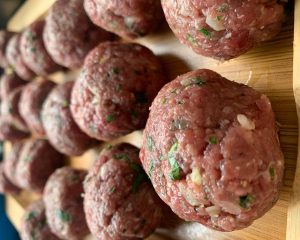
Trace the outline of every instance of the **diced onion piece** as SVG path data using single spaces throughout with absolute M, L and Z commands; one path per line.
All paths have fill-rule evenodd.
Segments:
M 255 129 L 255 123 L 246 116 L 243 114 L 238 114 L 237 117 L 238 122 L 239 122 L 242 127 L 248 130 L 252 130 Z
M 104 179 L 106 171 L 105 167 L 102 166 L 100 170 L 100 175 L 101 179 Z
M 217 18 L 213 18 L 209 15 L 207 15 L 206 20 L 206 24 L 210 26 L 210 27 L 216 31 L 220 31 L 225 30 L 225 28 L 221 21 L 220 22 Z
M 198 185 L 201 185 L 202 183 L 202 178 L 200 170 L 197 168 L 193 168 L 192 171 L 191 176 L 190 174 L 192 182 Z
M 186 201 L 192 206 L 197 206 L 201 205 L 201 202 L 196 199 L 193 195 L 193 192 L 188 189 L 190 188 L 188 188 L 184 185 L 183 184 L 179 184 L 178 187 L 180 192 Z
M 212 217 L 218 217 L 220 212 L 221 212 L 221 208 L 217 206 L 211 206 L 206 208 L 206 212 Z

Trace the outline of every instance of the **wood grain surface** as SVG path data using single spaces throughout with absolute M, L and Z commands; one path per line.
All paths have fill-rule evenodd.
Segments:
M 286 239 L 290 240 L 300 239 L 300 208 L 298 192 L 300 196 L 300 163 L 298 171 L 298 179 L 295 183 L 296 195 L 291 199 L 292 189 L 296 165 L 297 153 L 298 121 L 293 90 L 293 48 L 294 26 L 293 16 L 289 16 L 280 34 L 271 41 L 264 43 L 238 58 L 227 62 L 220 62 L 197 55 L 177 40 L 169 29 L 166 23 L 162 24 L 161 29 L 155 34 L 136 41 L 148 47 L 158 55 L 164 66 L 170 80 L 188 71 L 200 68 L 208 68 L 216 71 L 231 80 L 247 84 L 265 94 L 270 98 L 280 129 L 279 133 L 281 145 L 285 158 L 285 175 L 278 202 L 269 212 L 246 229 L 229 233 L 222 233 L 211 230 L 196 223 L 184 223 L 172 229 L 161 229 L 148 240 L 161 240 L 165 239 L 188 240 L 279 240 Z M 24 191 L 20 196 L 8 196 L 7 210 L 12 221 L 18 227 L 22 212 L 27 205 L 39 196 Z M 77 158 L 69 159 L 69 164 L 78 168 L 89 168 L 100 150 L 101 146 Z M 42 7 L 38 5 L 38 14 L 32 14 L 36 0 L 28 0 L 25 10 L 20 10 L 27 20 L 26 25 L 38 17 L 43 15 L 49 6 L 49 2 Z M 140 147 L 142 132 L 138 131 L 130 135 L 112 142 L 128 142 Z M 296 91 L 300 91 L 300 47 L 296 43 L 294 48 L 299 50 L 295 55 L 298 60 L 298 65 L 294 62 L 299 84 L 294 84 L 296 96 L 300 96 Z M 300 3 L 296 0 L 296 7 L 295 38 L 300 42 Z M 18 14 L 9 25 L 10 29 L 21 30 L 25 25 L 20 23 L 20 18 Z M 66 77 L 59 74 L 54 76 L 58 82 Z M 289 222 L 287 230 L 287 221 L 288 207 L 289 209 Z M 296 101 L 300 104 L 300 98 Z M 164 221 L 170 221 L 167 217 Z M 37 0 L 41 3 L 46 1 Z

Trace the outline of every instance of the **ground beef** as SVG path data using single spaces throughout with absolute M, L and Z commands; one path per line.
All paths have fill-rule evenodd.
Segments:
M 48 53 L 45 48 L 43 40 L 43 33 L 45 21 L 41 20 L 32 24 L 26 29 L 24 31 L 21 36 L 20 45 L 20 50 L 24 61 L 27 66 L 36 74 L 41 76 L 45 76 L 54 72 L 61 68 L 53 61 Z
M 129 39 L 140 37 L 146 35 L 155 29 L 161 22 L 163 18 L 163 14 L 161 6 L 160 0 L 84 0 L 84 7 L 86 12 L 89 16 L 92 22 L 106 30 L 114 33 L 122 37 Z
M 23 143 L 21 142 L 17 142 L 19 143 L 14 143 L 9 151 L 6 151 L 4 157 L 4 165 L 3 163 L 4 172 L 6 176 L 9 180 L 12 183 L 17 186 L 19 186 L 16 175 L 16 168 L 19 161 L 20 154 L 23 146 Z
M 26 210 L 22 218 L 20 234 L 22 240 L 59 240 L 59 238 L 52 233 L 48 225 L 45 213 L 45 208 L 44 204 L 42 200 L 38 200 L 38 201 L 32 203 Z
M 111 34 L 97 27 L 91 23 L 83 8 L 83 0 L 57 0 L 51 8 L 46 19 L 46 23 L 44 31 L 44 42 L 47 50 L 55 62 L 63 66 L 70 68 L 75 68 L 80 67 L 83 63 L 85 55 L 100 42 L 110 40 L 112 36 Z
M 15 89 L 26 84 L 27 82 L 18 77 L 16 73 L 12 72 L 11 73 L 2 75 L 0 81 L 0 97 L 2 100 L 7 99 L 9 94 Z
M 40 193 L 42 193 L 45 184 L 48 178 L 55 170 L 63 165 L 63 156 L 56 151 L 48 142 L 47 140 L 39 139 L 32 139 L 26 141 L 21 151 L 16 171 L 16 177 L 19 184 L 22 188 Z
M 152 104 L 149 118 L 144 132 L 143 143 L 140 155 L 144 167 L 147 171 L 158 194 L 172 209 L 179 216 L 185 220 L 198 222 L 220 231 L 230 231 L 246 227 L 270 209 L 277 200 L 283 175 L 284 161 L 277 134 L 277 128 L 271 105 L 267 97 L 247 86 L 229 81 L 213 71 L 207 70 L 197 70 L 178 77 L 162 89 Z
M 5 68 L 8 66 L 8 62 L 5 55 L 6 47 L 9 40 L 13 35 L 13 33 L 5 30 L 0 30 L 0 67 Z
M 0 193 L 3 194 L 8 194 L 6 193 L 13 194 L 18 194 L 20 191 L 20 189 L 12 183 L 10 181 L 6 176 L 4 172 L 4 168 L 3 163 L 0 163 Z
M 50 93 L 45 102 L 43 106 L 42 115 L 42 119 L 46 134 L 51 144 L 60 152 L 67 155 L 72 156 L 77 156 L 83 154 L 86 150 L 95 145 L 97 141 L 92 139 L 82 132 L 74 121 L 69 107 L 72 89 L 75 82 L 66 82 L 66 83 L 59 85 Z
M 20 113 L 23 118 L 27 124 L 29 129 L 34 133 L 40 136 L 46 135 L 45 134 L 41 118 L 41 113 L 43 104 L 45 100 L 49 93 L 55 85 L 55 83 L 46 79 L 42 78 L 37 80 L 33 81 L 24 87 L 19 104 Z
M 284 11 L 283 6 L 272 0 L 205 0 L 201 1 L 197 0 L 188 0 L 184 1 L 172 0 L 163 0 L 162 3 L 166 18 L 172 30 L 182 43 L 186 44 L 197 53 L 205 56 L 212 57 L 217 59 L 226 60 L 236 57 L 246 52 L 254 46 L 259 43 L 270 39 L 279 32 L 283 21 Z
M 1 105 L 0 128 L 0 139 L 2 140 L 15 141 L 25 138 L 29 136 L 29 132 L 26 124 L 20 114 L 18 106 L 23 87 L 19 87 L 11 92 L 8 96 L 7 99 L 3 99 Z
M 46 213 L 50 228 L 54 233 L 62 239 L 71 240 L 80 240 L 89 233 L 83 209 L 83 200 L 82 196 L 83 192 L 83 188 L 82 183 L 86 175 L 86 171 L 73 169 L 69 167 L 65 167 L 57 170 L 51 175 L 45 187 L 44 196 L 44 200 L 46 207 Z
M 85 196 L 84 199 L 84 209 L 89 227 L 92 233 L 97 239 L 114 240 L 121 240 L 145 238 L 151 234 L 160 223 L 162 219 L 162 207 L 161 203 L 140 163 L 138 155 L 140 150 L 128 144 L 120 144 L 115 146 L 111 146 L 103 151 L 90 170 L 85 180 L 84 185 Z
M 22 57 L 20 50 L 20 42 L 21 34 L 16 34 L 12 37 L 11 37 L 7 45 L 6 50 L 6 57 L 9 64 L 18 75 L 20 77 L 23 79 L 27 80 L 31 80 L 34 76 L 34 74 L 28 67 L 25 63 Z
M 71 111 L 76 122 L 85 133 L 94 138 L 101 140 L 109 140 L 124 135 L 133 131 L 144 127 L 149 111 L 150 104 L 165 81 L 165 76 L 162 70 L 160 63 L 150 50 L 138 44 L 118 43 L 107 43 L 100 44 L 100 45 L 90 52 L 86 59 L 81 73 L 74 86 L 71 101 Z

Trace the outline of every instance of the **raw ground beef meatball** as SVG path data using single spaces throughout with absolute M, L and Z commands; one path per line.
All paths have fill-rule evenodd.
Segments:
M 6 193 L 13 194 L 18 194 L 20 192 L 20 188 L 19 188 L 12 183 L 7 177 L 4 172 L 4 168 L 3 163 L 0 163 L 0 193 L 3 194 L 8 194 Z
M 111 34 L 97 27 L 91 23 L 83 8 L 83 0 L 58 0 L 53 5 L 46 19 L 46 23 L 44 31 L 44 42 L 47 50 L 55 62 L 63 66 L 70 68 L 77 68 L 81 66 L 87 53 L 100 42 L 112 39 Z
M 139 149 L 127 144 L 120 144 L 108 148 L 102 151 L 98 159 L 90 170 L 84 182 L 84 209 L 89 227 L 92 233 L 97 239 L 114 240 L 129 240 L 145 238 L 150 235 L 161 222 L 163 214 L 163 209 L 161 201 L 155 192 L 148 178 L 141 165 L 139 158 Z
M 204 1 L 194 0 L 181 1 L 175 0 L 163 0 L 162 4 L 166 18 L 172 30 L 182 43 L 186 44 L 197 53 L 206 56 L 222 60 L 227 60 L 238 56 L 246 52 L 260 42 L 268 40 L 275 36 L 280 30 L 284 16 L 284 7 L 273 0 L 202 0 Z
M 5 30 L 0 30 L 0 67 L 5 68 L 8 66 L 8 61 L 7 61 L 5 53 L 7 44 L 9 40 L 13 35 L 13 33 Z
M 21 187 L 27 190 L 34 191 L 42 194 L 43 189 L 48 178 L 56 169 L 62 166 L 64 162 L 63 156 L 54 149 L 46 140 L 40 139 L 32 139 L 27 141 L 26 141 L 21 151 L 18 164 L 17 163 L 16 175 L 17 181 Z
M 150 50 L 138 44 L 120 43 L 111 43 L 107 42 L 100 45 L 90 52 L 86 59 L 81 73 L 74 86 L 71 101 L 71 111 L 76 122 L 85 133 L 94 138 L 101 140 L 110 140 L 144 127 L 149 113 L 149 106 L 159 90 L 165 82 L 165 76 L 163 72 L 159 61 Z
M 6 50 L 6 57 L 9 64 L 18 75 L 20 77 L 23 79 L 27 80 L 31 80 L 34 76 L 34 74 L 28 67 L 25 63 L 22 57 L 20 50 L 20 42 L 21 34 L 16 34 L 12 37 L 11 37 L 7 45 Z
M 61 68 L 53 61 L 48 53 L 45 48 L 43 40 L 43 33 L 45 21 L 41 20 L 33 23 L 26 29 L 24 31 L 21 36 L 20 45 L 20 50 L 24 61 L 27 66 L 36 74 L 41 76 L 45 76 L 54 72 Z
M 284 159 L 280 147 L 275 120 L 271 105 L 267 97 L 247 86 L 229 81 L 211 70 L 197 70 L 178 77 L 162 89 L 152 104 L 149 118 L 144 132 L 143 143 L 140 155 L 144 167 L 147 171 L 158 194 L 172 209 L 177 215 L 187 221 L 195 221 L 220 231 L 231 231 L 249 226 L 256 219 L 260 217 L 270 209 L 277 200 L 280 185 L 283 177 Z
M 72 156 L 77 156 L 83 154 L 86 150 L 95 145 L 97 141 L 92 139 L 82 132 L 74 121 L 69 107 L 72 89 L 75 82 L 66 82 L 66 83 L 59 85 L 50 93 L 45 102 L 43 106 L 42 115 L 42 119 L 44 128 L 47 136 L 51 144 L 60 152 L 67 155 Z
M 27 82 L 18 77 L 16 73 L 12 72 L 11 73 L 3 74 L 0 80 L 0 97 L 2 100 L 7 99 L 8 95 L 15 89 L 26 84 Z
M 28 137 L 30 134 L 27 126 L 20 114 L 18 106 L 21 95 L 23 88 L 24 87 L 19 87 L 11 92 L 8 96 L 7 99 L 3 99 L 1 103 L 0 129 L 0 139 L 2 140 L 15 141 Z
M 163 18 L 163 12 L 161 6 L 160 0 L 91 0 L 84 0 L 84 7 L 86 12 L 94 24 L 99 26 L 122 37 L 129 39 L 140 37 L 146 35 L 155 29 L 161 22 Z
M 4 162 L 3 166 L 4 168 L 4 172 L 6 176 L 9 180 L 12 183 L 17 186 L 19 186 L 19 184 L 16 177 L 16 169 L 19 159 L 21 151 L 23 146 L 23 142 L 13 143 L 9 152 L 5 152 L 4 158 Z
M 46 214 L 51 230 L 62 239 L 71 240 L 81 240 L 89 233 L 83 209 L 83 200 L 82 196 L 83 192 L 83 188 L 82 183 L 87 173 L 85 170 L 77 170 L 69 167 L 65 167 L 57 170 L 52 174 L 46 184 L 43 196 L 46 208 Z
M 56 84 L 49 80 L 42 78 L 31 82 L 26 86 L 24 87 L 19 104 L 19 110 L 21 115 L 27 124 L 29 129 L 37 135 L 41 136 L 45 135 L 45 133 L 42 122 L 41 117 L 41 113 L 43 104 L 48 95 L 52 89 Z
M 22 240 L 59 240 L 59 238 L 52 233 L 48 225 L 47 220 L 45 213 L 45 206 L 43 201 L 42 200 L 38 200 L 30 205 L 26 210 L 22 218 L 20 234 Z

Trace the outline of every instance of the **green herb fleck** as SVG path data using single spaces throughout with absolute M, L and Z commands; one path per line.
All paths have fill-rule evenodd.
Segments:
M 200 32 L 206 37 L 210 37 L 211 35 L 211 34 L 207 29 L 203 28 L 202 28 L 198 31 Z
M 171 171 L 169 175 L 170 175 L 171 180 L 180 180 L 180 167 L 176 159 L 175 155 L 178 148 L 178 141 L 176 141 L 172 146 L 170 149 L 168 153 L 168 161 L 171 167 Z
M 271 178 L 272 182 L 275 178 L 275 170 L 274 166 L 271 166 L 269 169 L 269 171 Z
M 147 147 L 149 151 L 153 151 L 154 145 L 154 141 L 152 137 L 150 136 L 148 136 L 147 139 Z
M 38 224 L 37 226 L 39 230 L 40 228 L 40 230 L 46 226 L 47 222 L 46 218 L 43 218 Z
M 150 166 L 149 169 L 148 174 L 151 179 L 152 175 L 152 174 L 154 170 L 155 166 L 155 160 L 152 159 L 150 162 Z
M 128 155 L 124 153 L 118 153 L 120 154 L 116 154 L 115 153 L 114 158 L 118 160 L 123 160 L 128 161 L 129 159 Z
M 29 48 L 30 52 L 34 53 L 35 51 L 36 53 L 36 48 L 32 47 Z
M 218 143 L 218 139 L 217 136 L 210 136 L 209 139 L 209 143 L 214 145 Z
M 57 208 L 56 214 L 59 219 L 63 222 L 70 222 L 72 219 L 70 214 L 65 211 L 58 209 Z
M 197 45 L 197 42 L 194 37 L 190 34 L 187 35 L 187 40 L 194 45 Z
M 136 92 L 135 95 L 135 99 L 136 103 L 138 103 L 143 104 L 148 102 L 148 99 L 144 92 Z
M 207 82 L 200 77 L 195 77 L 191 78 L 185 79 L 181 81 L 181 85 L 185 86 L 186 87 L 196 85 L 196 86 L 200 86 L 200 87 L 206 84 L 206 83 Z
M 255 201 L 255 197 L 253 195 L 249 194 L 245 196 L 241 196 L 240 199 L 240 206 L 243 208 L 249 208 L 251 204 Z
M 222 16 L 217 16 L 216 18 L 219 22 L 222 18 Z
M 116 187 L 114 186 L 110 188 L 109 193 L 114 193 L 116 191 Z
M 62 106 L 64 107 L 62 108 L 66 108 L 70 105 L 69 104 L 68 100 L 64 100 Z
M 187 126 L 187 122 L 183 119 L 176 119 L 172 121 L 172 129 L 175 130 L 182 130 L 186 128 Z
M 108 144 L 106 148 L 106 149 L 111 150 L 113 146 L 114 145 Z
M 159 158 L 160 161 L 163 161 L 164 159 L 163 155 L 161 154 Z
M 107 115 L 106 118 L 106 122 L 109 123 L 110 123 L 116 120 L 116 116 L 113 114 L 109 114 L 111 115 Z
M 25 221 L 30 221 L 37 216 L 37 213 L 34 211 L 32 211 L 28 213 L 25 219 Z
M 148 180 L 148 176 L 146 175 L 144 171 L 142 171 L 138 173 L 134 180 L 132 187 L 132 192 L 135 193 L 136 193 L 140 185 L 144 182 Z

